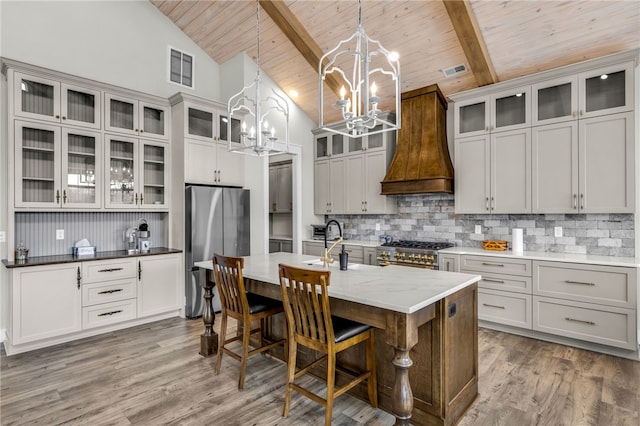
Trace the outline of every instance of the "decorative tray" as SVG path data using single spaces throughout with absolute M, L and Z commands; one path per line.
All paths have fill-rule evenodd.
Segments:
M 483 243 L 483 249 L 486 250 L 503 251 L 507 250 L 508 245 L 508 241 L 502 240 L 484 240 Z

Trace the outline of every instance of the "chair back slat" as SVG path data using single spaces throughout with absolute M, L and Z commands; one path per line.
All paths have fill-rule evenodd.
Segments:
M 288 325 L 296 338 L 303 338 L 321 345 L 333 344 L 334 339 L 327 288 L 330 280 L 330 272 L 323 270 L 313 270 L 298 268 L 281 264 L 279 268 L 280 280 L 284 309 L 288 319 L 292 319 Z
M 214 275 L 220 298 L 222 308 L 240 315 L 248 314 L 248 302 L 246 296 L 244 282 L 242 272 L 244 259 L 240 257 L 231 257 L 214 254 L 213 259 L 213 263 Z

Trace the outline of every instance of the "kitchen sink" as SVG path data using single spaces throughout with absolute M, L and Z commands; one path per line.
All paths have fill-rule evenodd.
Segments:
M 311 266 L 322 266 L 324 262 L 320 259 L 315 259 L 313 260 L 306 261 L 305 260 L 304 265 Z M 352 263 L 348 263 L 348 270 L 356 270 L 361 269 L 367 265 Z M 336 259 L 334 262 L 328 265 L 331 268 L 339 269 L 340 264 Z

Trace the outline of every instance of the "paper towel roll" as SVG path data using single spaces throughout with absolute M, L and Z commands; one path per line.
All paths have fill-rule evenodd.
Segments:
M 512 230 L 512 252 L 515 254 L 523 254 L 523 229 L 519 228 L 515 228 L 513 229 Z

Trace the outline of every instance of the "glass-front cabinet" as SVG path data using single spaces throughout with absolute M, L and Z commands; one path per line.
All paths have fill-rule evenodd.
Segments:
M 572 75 L 538 83 L 532 86 L 532 123 L 534 126 L 538 125 L 551 124 L 576 119 L 578 111 L 578 80 L 576 75 Z
M 105 93 L 105 130 L 110 131 L 138 136 L 168 140 L 169 118 L 168 107 L 153 104 L 133 99 Z
M 345 154 L 345 138 L 343 135 L 332 133 L 323 133 L 315 136 L 314 140 L 315 144 L 315 160 L 328 158 Z
M 50 122 L 67 124 L 98 129 L 101 127 L 101 111 L 100 106 L 101 92 L 99 91 L 63 83 L 50 79 L 19 73 L 15 73 L 14 82 L 14 107 L 16 116 Z
M 166 144 L 143 141 L 138 139 L 112 135 L 106 135 L 107 155 L 107 174 L 109 178 L 109 192 L 106 198 L 106 208 L 122 208 L 126 209 L 139 208 L 151 209 L 155 208 L 166 209 L 167 197 L 167 149 Z
M 578 79 L 579 89 L 579 118 L 584 118 L 629 111 L 633 109 L 633 62 L 628 62 L 622 64 L 600 68 L 586 73 L 579 74 Z
M 16 155 L 15 162 L 16 179 L 15 202 L 16 207 L 43 208 L 101 208 L 101 170 L 102 152 L 101 137 L 99 133 L 86 130 L 63 128 L 53 125 L 16 121 L 15 126 Z

